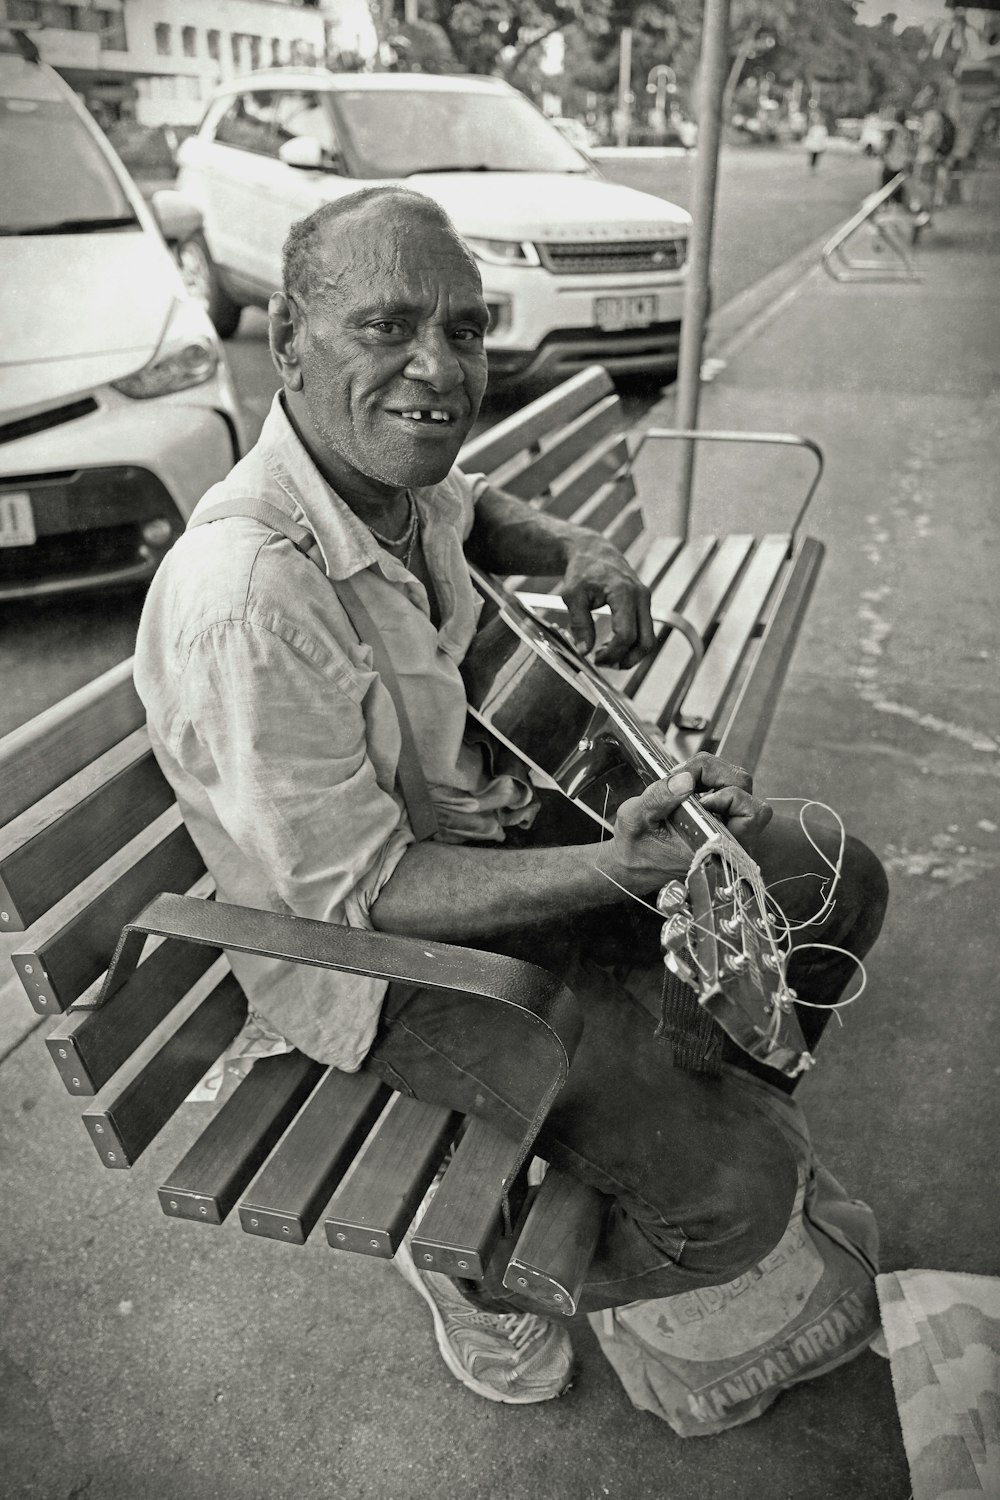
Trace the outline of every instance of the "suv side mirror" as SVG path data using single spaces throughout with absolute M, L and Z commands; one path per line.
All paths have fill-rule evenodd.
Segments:
M 294 137 L 284 142 L 279 148 L 278 156 L 281 161 L 292 167 L 308 170 L 337 170 L 338 158 L 333 154 L 325 150 L 317 138 L 307 135 Z
M 181 193 L 173 189 L 161 189 L 152 194 L 149 205 L 167 243 L 172 246 L 182 243 L 201 230 L 203 223 L 202 213 L 197 205 Z

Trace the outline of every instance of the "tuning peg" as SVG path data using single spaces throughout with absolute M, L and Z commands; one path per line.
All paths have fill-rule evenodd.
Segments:
M 661 946 L 665 952 L 676 952 L 686 947 L 691 923 L 690 915 L 685 912 L 676 912 L 663 923 L 660 936 Z
M 677 878 L 667 883 L 660 891 L 656 899 L 657 910 L 663 915 L 668 916 L 678 912 L 687 906 L 688 899 L 686 887 L 682 881 Z

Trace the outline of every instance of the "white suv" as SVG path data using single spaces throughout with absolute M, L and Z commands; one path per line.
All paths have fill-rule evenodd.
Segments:
M 657 197 L 608 182 L 519 92 L 499 80 L 466 76 L 335 74 L 322 69 L 284 69 L 244 76 L 216 92 L 199 129 L 181 148 L 179 187 L 202 209 L 205 238 L 186 252 L 188 278 L 200 273 L 206 302 L 221 335 L 233 334 L 243 305 L 263 305 L 280 280 L 280 251 L 290 224 L 322 203 L 377 181 L 403 181 L 441 203 L 479 260 L 491 321 L 487 344 L 493 383 L 543 374 L 562 376 L 597 360 L 615 374 L 670 373 L 676 368 L 690 217 L 683 209 Z

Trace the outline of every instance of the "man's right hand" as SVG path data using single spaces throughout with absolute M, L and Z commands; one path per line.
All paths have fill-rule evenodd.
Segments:
M 701 752 L 677 767 L 669 776 L 647 787 L 642 794 L 623 803 L 618 812 L 612 838 L 600 847 L 595 867 L 632 893 L 641 895 L 663 885 L 672 878 L 685 875 L 691 862 L 691 849 L 667 821 L 686 797 L 698 792 L 700 803 L 722 821 L 737 840 L 749 847 L 773 815 L 769 804 L 752 796 L 752 779 L 747 771 Z

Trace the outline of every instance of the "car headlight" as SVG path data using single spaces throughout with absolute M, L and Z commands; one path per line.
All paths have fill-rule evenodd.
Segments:
M 220 364 L 220 349 L 214 330 L 204 309 L 192 299 L 187 298 L 175 301 L 158 348 L 150 362 L 137 372 L 112 383 L 115 389 L 131 398 L 145 399 L 179 391 L 202 384 L 214 375 Z
M 466 242 L 476 258 L 488 264 L 497 265 L 528 265 L 537 266 L 541 263 L 534 245 L 528 242 L 473 238 L 466 237 Z

